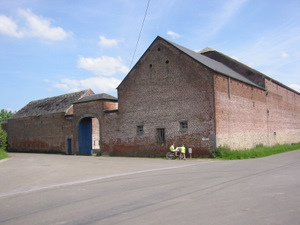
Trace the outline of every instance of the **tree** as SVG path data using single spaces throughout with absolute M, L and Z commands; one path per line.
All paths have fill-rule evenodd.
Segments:
M 4 122 L 5 121 L 13 115 L 14 113 L 10 111 L 3 109 L 1 109 L 0 114 L 0 123 Z

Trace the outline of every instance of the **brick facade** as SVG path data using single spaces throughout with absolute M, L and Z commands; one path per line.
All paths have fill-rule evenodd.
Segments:
M 73 116 L 73 107 L 72 102 L 76 100 L 80 97 L 84 97 L 95 93 L 90 90 L 70 94 L 31 102 L 14 115 L 13 117 L 9 119 L 7 124 L 8 142 L 8 151 L 29 152 L 36 152 L 59 153 L 67 154 L 67 139 L 69 138 L 73 139 L 75 127 Z M 70 101 L 70 106 L 66 103 Z M 72 142 L 73 147 L 76 142 Z
M 200 65 L 178 50 L 162 41 L 157 41 L 151 46 L 118 88 L 119 100 L 119 111 L 116 120 L 117 125 L 113 127 L 113 136 L 107 140 L 106 147 L 111 154 L 122 155 L 145 156 L 164 156 L 168 150 L 168 147 L 174 142 L 176 146 L 185 144 L 187 148 L 192 147 L 195 155 L 209 155 L 213 148 L 214 144 L 208 141 L 202 141 L 202 138 L 207 138 L 212 137 L 211 140 L 214 140 L 214 117 L 213 94 L 213 77 L 210 71 Z M 157 134 L 159 128 L 165 129 L 165 141 L 159 144 Z M 184 130 L 180 129 L 180 121 L 187 121 L 188 125 L 188 129 Z M 143 126 L 143 131 L 140 135 L 137 131 L 137 126 Z
M 290 88 L 255 70 L 225 55 L 214 50 L 211 50 L 201 53 L 213 59 L 221 62 L 249 79 L 263 88 L 252 87 L 248 85 L 233 80 L 225 76 L 215 76 L 215 92 L 216 120 L 217 146 L 227 146 L 233 149 L 251 148 L 261 144 L 268 146 L 287 143 L 296 143 L 300 141 L 300 97 L 298 93 Z
M 269 145 L 272 145 L 286 143 L 296 143 L 300 141 L 300 96 L 299 94 L 288 89 L 271 80 L 266 80 L 267 95 L 266 100 L 267 98 L 267 114 L 268 116 L 267 121 L 267 125 L 269 136 Z
M 233 149 L 251 148 L 261 144 L 268 146 L 272 145 L 288 143 L 296 143 L 300 141 L 300 95 L 271 81 L 266 79 L 266 90 L 255 88 L 230 79 L 224 76 L 215 76 L 215 97 L 216 119 L 217 146 L 227 146 Z
M 79 140 L 79 125 L 81 120 L 85 118 L 90 118 L 92 121 L 92 148 L 95 153 L 99 152 L 102 147 L 102 140 L 106 134 L 104 132 L 109 129 L 109 124 L 105 125 L 104 122 L 104 111 L 110 111 L 118 109 L 118 104 L 117 100 L 98 98 L 100 99 L 89 101 L 83 101 L 74 104 L 74 122 L 76 123 L 74 131 L 73 131 L 75 139 L 75 153 L 80 155 Z
M 252 87 L 224 76 L 216 75 L 215 78 L 215 97 L 216 119 L 217 146 L 227 146 L 233 149 L 251 148 L 259 144 L 267 144 L 267 137 L 268 133 L 267 126 L 267 117 L 266 96 L 264 90 Z
M 66 137 L 73 137 L 74 124 L 72 118 L 66 118 L 64 113 L 56 113 L 54 114 L 45 115 L 41 116 L 22 118 L 10 120 L 8 124 L 8 147 L 9 151 L 30 152 L 37 152 L 66 153 Z
M 81 154 L 80 139 L 80 124 L 84 121 L 90 120 L 92 125 L 91 137 L 92 149 L 105 155 L 132 156 L 164 156 L 173 142 L 177 147 L 184 143 L 187 149 L 192 148 L 194 156 L 210 156 L 213 149 L 219 146 L 227 146 L 233 149 L 250 148 L 260 144 L 269 145 L 288 143 L 295 143 L 300 141 L 300 97 L 299 93 L 260 73 L 226 56 L 215 51 L 208 51 L 197 53 L 164 39 L 157 37 L 118 87 L 118 99 L 104 94 L 95 95 L 90 89 L 82 95 L 69 95 L 77 98 L 69 102 L 68 110 L 38 115 L 31 115 L 28 107 L 17 113 L 24 116 L 10 119 L 4 127 L 8 132 L 8 148 L 12 151 L 54 152 L 65 153 L 70 153 L 68 148 L 71 140 L 72 149 L 71 154 Z M 56 103 L 46 100 L 40 102 L 40 106 L 52 109 Z M 66 96 L 58 97 L 53 99 L 61 99 Z

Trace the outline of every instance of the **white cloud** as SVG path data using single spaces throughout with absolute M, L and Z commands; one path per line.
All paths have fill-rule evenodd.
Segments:
M 289 87 L 299 92 L 300 94 L 300 85 L 296 84 L 292 84 L 290 85 L 289 86 Z
M 3 15 L 0 15 L 0 33 L 2 33 L 2 34 L 14 37 L 19 38 L 23 37 L 24 35 L 22 32 L 18 31 L 18 26 L 14 21 L 7 17 Z
M 167 35 L 171 36 L 173 39 L 180 37 L 180 35 L 179 34 L 169 30 L 168 32 L 167 30 Z
M 100 41 L 98 42 L 99 46 L 104 47 L 114 47 L 118 45 L 119 41 L 120 40 L 114 39 L 108 39 L 105 37 L 100 35 L 99 37 Z
M 285 52 L 282 52 L 281 57 L 284 58 L 288 58 L 289 56 L 289 54 Z
M 129 68 L 125 66 L 121 58 L 122 57 L 115 57 L 117 58 L 106 56 L 101 56 L 103 57 L 93 58 L 88 58 L 80 57 L 78 61 L 78 67 L 81 68 L 88 70 L 92 72 L 97 75 L 103 75 L 108 76 L 116 74 L 118 72 L 124 74 L 128 73 L 129 72 Z
M 53 87 L 67 92 L 73 92 L 82 90 L 87 89 L 91 89 L 96 93 L 104 93 L 102 92 L 109 93 L 116 93 L 116 89 L 121 82 L 122 81 L 114 78 L 94 77 L 93 77 L 81 80 L 72 80 L 67 78 L 63 79 L 59 82 L 55 82 L 47 80 L 44 82 L 51 83 Z
M 26 37 L 36 37 L 53 41 L 60 41 L 71 35 L 65 31 L 60 27 L 55 27 L 51 26 L 51 22 L 50 19 L 46 19 L 41 17 L 34 14 L 28 9 L 27 10 L 19 9 L 18 11 L 18 15 L 23 21 L 24 19 L 24 24 L 18 24 L 11 19 L 3 15 L 0 15 L 0 33 L 10 36 L 19 38 Z

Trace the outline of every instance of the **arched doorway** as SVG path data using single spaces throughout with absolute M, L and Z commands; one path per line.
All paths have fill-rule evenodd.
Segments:
M 95 117 L 89 116 L 90 117 L 85 117 L 80 120 L 79 123 L 78 129 L 79 147 L 79 151 L 81 155 L 91 155 L 94 153 L 100 152 L 100 134 L 99 130 L 100 130 L 99 120 Z

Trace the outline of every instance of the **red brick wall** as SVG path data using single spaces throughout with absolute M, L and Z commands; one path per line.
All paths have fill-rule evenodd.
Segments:
M 78 128 L 80 120 L 87 117 L 92 118 L 92 147 L 94 151 L 99 151 L 99 150 L 103 151 L 102 148 L 102 139 L 106 137 L 106 132 L 110 130 L 111 123 L 115 122 L 110 120 L 108 123 L 104 123 L 103 115 L 105 110 L 116 110 L 118 106 L 118 102 L 107 100 L 95 100 L 97 101 L 83 102 L 74 104 L 74 118 L 75 128 L 73 134 L 75 138 L 75 143 L 76 153 L 79 154 L 79 137 L 78 131 L 79 133 L 79 128 Z
M 65 113 L 55 113 L 41 116 L 24 118 L 10 120 L 8 124 L 8 131 L 10 135 L 8 137 L 8 151 L 39 152 L 66 153 L 66 137 L 71 137 L 74 129 L 73 122 L 72 118 L 65 118 Z
M 293 143 L 300 142 L 300 95 L 285 88 L 277 84 L 270 80 L 266 80 L 267 96 L 268 120 L 269 141 L 271 145 L 277 144 L 288 143 Z
M 300 100 L 297 94 L 269 81 L 266 80 L 266 84 L 267 92 L 263 90 L 256 88 L 250 86 L 221 75 L 215 75 L 214 84 L 215 82 L 215 97 L 216 119 L 217 146 L 227 146 L 233 149 L 252 148 L 259 144 L 270 145 L 296 142 L 300 142 L 300 113 L 299 106 Z
M 96 101 L 84 102 L 74 104 L 74 127 L 75 127 L 73 135 L 75 140 L 75 150 L 76 154 L 80 154 L 79 143 L 79 126 L 80 120 L 87 117 L 92 119 L 92 147 L 95 151 L 100 149 L 100 144 L 99 146 L 100 141 L 101 129 L 102 129 L 101 124 L 101 118 L 103 110 L 103 103 L 100 99 Z
M 104 104 L 103 109 L 106 110 L 117 110 L 118 108 L 118 102 L 104 101 L 103 104 Z
M 110 121 L 111 132 L 106 132 L 107 137 L 104 142 L 105 150 L 116 155 L 155 156 L 165 155 L 173 141 L 178 146 L 185 143 L 187 149 L 192 146 L 194 155 L 209 155 L 214 145 L 214 118 L 213 95 L 213 77 L 210 71 L 173 47 L 161 40 L 155 42 L 148 50 L 118 88 L 119 98 L 119 113 L 115 115 L 105 115 L 105 117 L 115 117 L 115 122 Z M 157 144 L 157 128 L 165 128 L 165 136 L 166 142 L 162 144 Z M 183 120 L 188 120 L 188 130 L 184 132 L 180 130 L 180 126 L 179 122 Z M 144 125 L 144 132 L 142 135 L 137 134 L 137 125 Z

